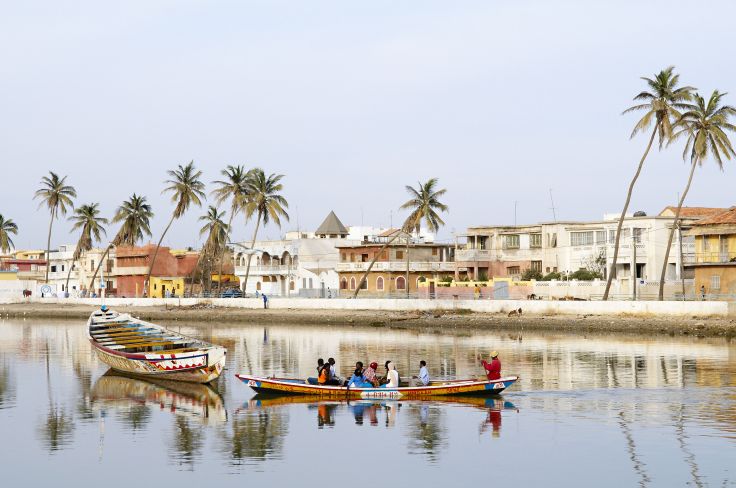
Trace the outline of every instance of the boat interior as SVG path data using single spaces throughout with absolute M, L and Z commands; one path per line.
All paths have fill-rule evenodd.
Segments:
M 94 314 L 89 326 L 89 333 L 94 341 L 105 348 L 125 353 L 138 353 L 163 352 L 167 354 L 187 353 L 202 349 L 203 345 L 192 339 L 177 334 L 169 330 L 136 321 L 126 314 L 120 315 L 114 312 L 100 312 Z

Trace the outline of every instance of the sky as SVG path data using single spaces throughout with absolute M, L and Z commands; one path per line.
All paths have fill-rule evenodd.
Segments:
M 398 208 L 408 197 L 404 187 L 437 176 L 449 209 L 438 238 L 448 241 L 471 225 L 529 223 L 553 220 L 550 190 L 557 220 L 593 220 L 621 210 L 629 181 L 645 147 L 646 137 L 628 138 L 637 116 L 620 114 L 645 87 L 641 79 L 673 64 L 684 82 L 707 95 L 714 89 L 734 92 L 725 99 L 736 106 L 736 66 L 729 57 L 736 33 L 712 21 L 736 14 L 733 1 L 486 1 L 209 1 L 175 0 L 77 1 L 3 0 L 0 27 L 0 213 L 21 227 L 15 243 L 18 248 L 44 248 L 50 215 L 31 198 L 48 170 L 65 175 L 78 192 L 77 204 L 98 202 L 107 217 L 134 192 L 145 195 L 154 207 L 153 241 L 158 239 L 174 208 L 162 191 L 167 170 L 193 160 L 209 184 L 228 163 L 262 167 L 268 173 L 282 174 L 291 220 L 280 227 L 266 226 L 259 237 L 276 239 L 289 229 L 314 230 L 332 209 L 346 225 L 396 225 L 407 215 Z M 654 214 L 675 202 L 688 177 L 680 142 L 649 157 L 635 191 L 630 209 Z M 697 171 L 686 206 L 733 206 L 736 161 L 728 162 L 722 172 L 709 160 Z M 163 244 L 174 247 L 197 246 L 201 241 L 197 219 L 207 208 L 195 208 L 173 225 Z M 56 222 L 52 245 L 77 242 L 67 221 Z M 236 241 L 250 236 L 254 225 L 238 217 L 232 236 Z

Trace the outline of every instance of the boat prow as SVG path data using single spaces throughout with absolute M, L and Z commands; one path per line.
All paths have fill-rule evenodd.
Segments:
M 169 330 L 161 326 L 134 318 L 128 314 L 115 312 L 104 308 L 91 313 L 88 323 L 88 337 L 99 359 L 116 371 L 160 379 L 198 383 L 208 383 L 218 378 L 224 369 L 226 354 L 225 348 Z

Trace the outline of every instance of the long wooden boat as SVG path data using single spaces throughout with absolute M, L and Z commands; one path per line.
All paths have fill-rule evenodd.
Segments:
M 446 396 L 491 396 L 499 394 L 518 380 L 518 376 L 510 376 L 494 380 L 479 380 L 475 379 L 431 382 L 426 386 L 415 387 L 405 386 L 394 388 L 355 388 L 339 386 L 325 386 L 308 384 L 305 380 L 299 379 L 277 378 L 270 378 L 239 374 L 235 376 L 257 393 L 289 395 L 307 395 L 330 398 L 345 399 L 417 399 Z
M 218 378 L 224 368 L 226 356 L 226 348 L 188 337 L 155 324 L 133 318 L 130 314 L 114 312 L 104 307 L 91 314 L 88 321 L 88 337 L 100 360 L 115 370 L 125 373 L 161 379 L 199 383 L 208 383 Z

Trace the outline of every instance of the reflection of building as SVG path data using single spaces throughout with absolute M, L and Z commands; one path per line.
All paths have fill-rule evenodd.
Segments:
M 458 279 L 464 276 L 477 279 L 497 277 L 519 278 L 527 268 L 545 274 L 552 272 L 571 273 L 583 268 L 589 269 L 599 267 L 604 278 L 611 267 L 618 220 L 618 214 L 607 214 L 601 221 L 583 222 L 559 222 L 517 226 L 489 226 L 469 227 L 465 235 L 467 243 L 458 247 L 456 259 L 458 263 Z M 635 268 L 637 278 L 644 280 L 659 280 L 666 245 L 674 217 L 674 210 L 670 206 L 655 216 L 648 216 L 642 212 L 625 218 L 621 237 L 616 273 L 618 279 L 630 279 Z M 686 207 L 681 210 L 682 228 L 687 228 L 696 221 L 724 210 L 717 208 Z M 667 270 L 667 280 L 680 279 L 680 242 L 677 233 L 671 248 Z M 682 240 L 683 255 L 693 251 L 693 239 L 685 236 Z
M 708 295 L 736 294 L 736 206 L 708 218 L 699 221 L 694 224 L 688 234 L 695 238 L 695 251 L 685 262 L 688 267 L 694 270 L 695 282 L 695 289 L 699 293 L 703 288 Z
M 185 289 L 185 282 L 191 277 L 197 264 L 198 258 L 198 252 L 184 250 L 178 251 L 162 246 L 159 250 L 151 275 L 151 282 L 146 293 L 149 297 L 183 296 Z M 135 297 L 144 296 L 144 284 L 156 246 L 151 244 L 140 247 L 118 247 L 113 274 L 117 281 L 116 296 Z

